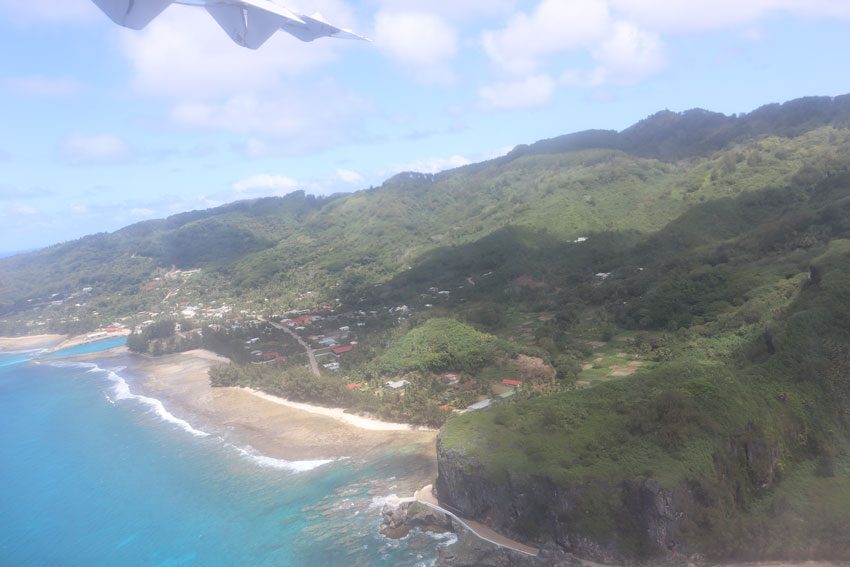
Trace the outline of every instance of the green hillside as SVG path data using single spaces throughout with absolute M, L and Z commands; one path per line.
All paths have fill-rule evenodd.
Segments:
M 94 297 L 110 297 L 97 312 L 111 317 L 142 309 L 152 310 L 163 299 L 142 289 L 161 270 L 202 268 L 196 289 L 219 289 L 223 296 L 269 299 L 274 308 L 286 308 L 307 290 L 316 304 L 388 279 L 442 251 L 479 241 L 506 227 L 542 232 L 537 239 L 549 244 L 601 232 L 633 230 L 646 235 L 664 226 L 696 204 L 780 184 L 795 175 L 817 175 L 841 162 L 847 150 L 848 97 L 803 99 L 782 105 L 770 105 L 745 116 L 730 117 L 698 111 L 657 114 L 618 134 L 599 135 L 584 133 L 518 148 L 503 158 L 434 175 L 400 174 L 372 190 L 322 200 L 297 193 L 281 198 L 247 202 L 141 223 L 111 234 L 101 234 L 0 261 L 0 315 L 7 321 L 2 332 L 18 329 L 32 303 L 43 303 L 54 294 L 69 294 L 83 287 L 92 287 Z M 52 330 L 81 327 L 69 324 L 72 314 L 58 310 L 47 325 Z M 658 148 L 674 139 L 677 156 Z
M 439 438 L 439 497 L 459 510 L 517 539 L 539 544 L 553 541 L 565 549 L 609 562 L 750 559 L 850 559 L 850 164 L 850 100 L 849 96 L 801 99 L 732 117 L 706 111 L 660 112 L 621 132 L 588 131 L 518 147 L 504 157 L 434 175 L 403 173 L 372 189 L 320 199 L 298 192 L 282 198 L 243 202 L 139 224 L 0 261 L 0 334 L 89 331 L 117 319 L 129 326 L 158 324 L 177 337 L 174 322 L 191 319 L 206 343 L 237 361 L 212 373 L 215 385 L 247 384 L 299 399 L 344 405 L 393 419 L 444 425 Z M 305 370 L 308 357 L 297 339 L 307 341 L 321 364 L 318 373 Z

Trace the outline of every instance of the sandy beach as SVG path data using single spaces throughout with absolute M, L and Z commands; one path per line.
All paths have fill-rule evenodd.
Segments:
M 411 430 L 436 433 L 437 430 L 413 426 L 407 424 L 387 422 L 348 413 L 342 408 L 331 408 L 292 401 L 249 388 L 242 389 L 262 399 L 284 406 L 313 414 L 325 416 L 340 422 L 357 428 L 374 431 L 411 431 Z
M 423 466 L 435 474 L 435 431 L 415 429 L 405 424 L 394 424 L 345 413 L 341 410 L 293 402 L 244 388 L 213 388 L 209 385 L 208 368 L 228 361 L 209 351 L 197 350 L 155 358 L 128 353 L 125 348 L 79 357 L 99 362 L 101 366 L 124 365 L 133 392 L 161 400 L 169 412 L 199 429 L 220 435 L 228 441 L 241 446 L 249 445 L 264 455 L 289 460 L 308 460 L 346 457 L 359 459 L 377 456 L 394 449 L 422 456 Z
M 120 336 L 126 336 L 130 334 L 130 329 L 125 329 L 120 331 L 109 333 L 86 334 L 69 337 L 65 336 L 59 336 L 64 340 L 50 347 L 50 352 L 53 352 L 107 339 Z
M 47 334 L 37 335 L 17 337 L 0 337 L 0 351 L 13 351 L 52 347 L 66 339 L 67 335 Z

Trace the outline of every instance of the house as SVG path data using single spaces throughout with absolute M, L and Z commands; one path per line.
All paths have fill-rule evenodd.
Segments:
M 332 363 L 323 364 L 323 367 L 331 371 L 338 371 L 340 367 L 340 366 L 338 362 L 330 362 Z
M 346 385 L 346 387 L 348 390 L 352 390 L 361 388 L 361 385 L 357 383 L 350 383 Z
M 453 410 L 452 406 L 448 405 L 440 405 L 442 406 L 438 406 L 438 408 L 440 411 L 449 412 L 453 411 Z
M 350 331 L 350 327 L 348 326 L 341 326 L 343 327 L 339 327 L 339 331 L 346 332 Z
M 397 390 L 405 387 L 411 383 L 406 380 L 401 380 L 399 381 L 390 381 L 385 384 L 388 388 Z
M 341 346 L 330 349 L 333 354 L 338 356 L 347 352 L 348 352 L 352 351 L 354 347 L 351 345 L 343 345 L 345 346 Z
M 501 399 L 506 399 L 511 397 L 515 395 L 516 394 L 516 390 L 509 390 L 497 395 Z
M 466 411 L 474 411 L 484 409 L 488 407 L 492 404 L 492 399 L 485 399 L 469 406 Z
M 337 341 L 333 338 L 328 337 L 318 341 L 318 343 L 324 346 L 328 346 L 332 347 L 338 345 Z
M 519 380 L 507 379 L 503 379 L 501 382 L 503 385 L 517 387 L 521 386 L 523 382 Z

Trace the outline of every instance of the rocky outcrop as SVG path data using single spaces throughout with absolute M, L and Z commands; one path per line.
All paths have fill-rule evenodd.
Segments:
M 553 541 L 564 551 L 598 561 L 619 564 L 638 558 L 651 558 L 656 562 L 675 564 L 686 561 L 687 547 L 680 538 L 683 500 L 690 497 L 686 490 L 680 494 L 663 488 L 657 481 L 650 479 L 632 479 L 614 484 L 605 483 L 559 486 L 546 476 L 506 473 L 502 478 L 493 478 L 480 464 L 461 451 L 445 448 L 438 438 L 438 477 L 436 489 L 441 501 L 453 506 L 463 515 L 480 520 L 509 537 L 532 544 Z
M 552 541 L 563 551 L 604 563 L 622 564 L 646 562 L 675 565 L 688 563 L 690 554 L 704 553 L 692 539 L 694 532 L 710 533 L 711 527 L 705 524 L 706 510 L 745 508 L 752 499 L 775 482 L 778 476 L 779 449 L 765 440 L 758 430 L 749 427 L 719 448 L 715 458 L 715 477 L 686 482 L 671 489 L 663 486 L 653 478 L 625 478 L 616 482 L 599 481 L 561 485 L 544 475 L 489 471 L 473 456 L 462 450 L 445 447 L 440 436 L 437 441 L 438 463 L 438 478 L 435 484 L 436 492 L 442 503 L 456 509 L 461 515 L 476 519 L 509 537 L 533 545 Z
M 383 522 L 380 528 L 380 532 L 387 537 L 398 539 L 406 536 L 412 529 L 416 528 L 437 533 L 442 533 L 454 530 L 451 517 L 418 502 L 406 502 L 396 506 L 385 505 L 382 510 Z
M 583 564 L 575 557 L 563 551 L 560 547 L 553 543 L 543 546 L 536 557 L 532 557 L 490 544 L 482 540 L 461 527 L 457 533 L 458 541 L 454 544 L 440 549 L 435 567 L 579 567 Z

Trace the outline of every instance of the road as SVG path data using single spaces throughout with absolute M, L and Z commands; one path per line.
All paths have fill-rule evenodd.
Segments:
M 286 326 L 267 320 L 263 320 L 277 329 L 285 332 L 292 336 L 304 349 L 308 357 L 311 370 L 315 376 L 320 376 L 320 370 L 313 350 L 306 341 L 305 341 L 296 333 Z
M 479 538 L 492 544 L 520 553 L 531 556 L 537 556 L 539 550 L 508 538 L 496 532 L 487 526 L 478 522 L 460 517 L 455 513 L 441 506 L 439 502 L 434 495 L 432 485 L 429 485 L 415 492 L 414 499 L 419 502 L 450 516 Z

